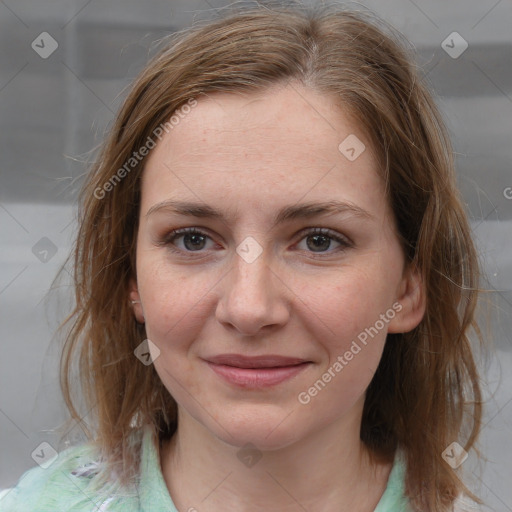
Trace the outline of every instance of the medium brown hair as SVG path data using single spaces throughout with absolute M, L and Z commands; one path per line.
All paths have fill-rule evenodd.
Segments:
M 333 6 L 309 8 L 296 6 L 241 9 L 219 19 L 199 24 L 166 38 L 164 47 L 150 62 L 135 81 L 86 180 L 80 196 L 79 230 L 74 251 L 74 280 L 76 305 L 61 327 L 73 322 L 65 343 L 61 364 L 61 384 L 72 418 L 82 422 L 72 395 L 72 364 L 77 360 L 87 410 L 94 409 L 95 442 L 124 483 L 131 467 L 136 467 L 138 453 L 129 441 L 131 432 L 149 424 L 161 439 L 174 435 L 177 425 L 177 404 L 164 386 L 152 365 L 144 366 L 134 355 L 134 350 L 146 337 L 145 326 L 136 322 L 129 300 L 129 278 L 135 276 L 135 254 L 144 158 L 98 199 L 98 192 L 164 122 L 190 99 L 212 92 L 264 92 L 271 86 L 294 81 L 315 91 L 337 97 L 342 108 L 356 119 L 377 158 L 397 225 L 407 264 L 418 268 L 425 286 L 426 312 L 420 324 L 409 333 L 388 334 L 382 358 L 366 394 L 360 436 L 376 459 L 391 461 L 398 447 L 406 453 L 406 493 L 415 511 L 449 511 L 453 501 L 462 491 L 478 501 L 442 457 L 443 451 L 456 440 L 468 451 L 475 445 L 481 426 L 481 391 L 469 336 L 471 327 L 483 342 L 475 319 L 479 274 L 477 257 L 465 211 L 456 186 L 452 148 L 441 117 L 429 91 L 419 78 L 410 49 L 400 35 L 375 16 Z

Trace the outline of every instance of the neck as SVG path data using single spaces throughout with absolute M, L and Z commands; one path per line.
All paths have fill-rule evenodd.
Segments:
M 161 457 L 162 472 L 173 501 L 179 510 L 196 510 L 202 512 L 215 512 L 230 510 L 258 512 L 272 510 L 287 512 L 306 510 L 313 512 L 346 512 L 356 510 L 363 512 L 373 512 L 384 492 L 392 464 L 388 462 L 377 463 L 372 461 L 366 448 L 359 437 L 362 406 L 358 413 L 332 422 L 323 429 L 284 447 L 275 450 L 247 452 L 248 457 L 241 457 L 239 446 L 232 446 L 214 436 L 186 412 L 181 411 L 177 431 L 171 440 L 162 444 Z

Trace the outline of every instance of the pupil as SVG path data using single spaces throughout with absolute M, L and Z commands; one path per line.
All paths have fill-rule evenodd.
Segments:
M 187 242 L 188 241 L 193 240 L 192 242 L 192 246 L 197 249 L 200 244 L 205 242 L 204 241 L 204 236 L 203 235 L 193 234 L 186 234 L 184 238 L 184 242 L 186 247 L 189 248 Z M 199 239 L 203 239 L 203 240 L 199 240 Z
M 330 242 L 329 238 L 323 235 L 314 235 L 310 237 L 308 237 L 315 240 L 314 244 L 313 244 L 315 248 L 322 248 L 327 249 L 329 246 Z M 317 243 L 319 239 L 323 239 L 324 243 L 325 244 L 319 244 Z M 309 242 L 308 244 L 309 248 L 313 248 L 310 246 Z M 323 245 L 324 247 L 321 246 Z

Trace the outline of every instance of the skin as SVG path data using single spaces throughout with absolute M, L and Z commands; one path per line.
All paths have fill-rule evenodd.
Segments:
M 198 99 L 198 103 L 150 153 L 143 174 L 137 249 L 136 279 L 130 282 L 136 320 L 145 322 L 148 338 L 161 350 L 154 362 L 157 373 L 178 404 L 178 432 L 161 449 L 162 473 L 178 510 L 219 511 L 373 511 L 385 489 L 391 464 L 372 464 L 359 436 L 365 392 L 380 361 L 387 332 L 407 332 L 418 325 L 425 311 L 423 286 L 417 274 L 405 266 L 393 218 L 369 143 L 357 124 L 328 96 L 292 83 L 251 95 L 217 93 Z M 305 358 L 313 363 L 293 379 L 263 390 L 243 389 L 226 383 L 201 359 L 223 353 L 251 355 L 274 354 Z M 402 308 L 307 405 L 298 402 L 298 394 L 308 390 L 366 328 L 371 326 L 398 301 Z M 332 199 L 349 202 L 369 212 L 371 219 L 347 213 L 292 220 L 274 227 L 271 219 L 284 205 Z M 162 211 L 146 215 L 151 206 L 171 198 L 205 203 L 224 212 L 225 220 L 188 217 Z M 157 244 L 172 228 L 195 227 L 207 234 L 195 251 L 192 241 L 181 236 L 166 246 Z M 355 134 L 367 147 L 358 158 L 350 162 L 337 147 L 350 134 Z M 315 246 L 311 235 L 300 233 L 306 228 L 329 228 L 352 242 L 346 247 L 328 237 Z M 249 235 L 257 241 L 263 252 L 250 264 L 235 251 Z M 254 445 L 262 458 L 250 468 L 241 462 L 236 453 L 247 443 Z

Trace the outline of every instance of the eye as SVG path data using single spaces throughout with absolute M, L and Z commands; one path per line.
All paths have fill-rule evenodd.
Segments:
M 170 246 L 171 250 L 178 252 L 198 252 L 205 248 L 205 239 L 211 239 L 207 234 L 195 228 L 180 228 L 172 231 L 163 238 L 159 243 L 159 245 L 163 245 Z M 177 239 L 182 239 L 184 249 L 180 248 L 174 248 Z
M 303 237 L 301 240 L 306 240 L 306 248 L 312 252 L 317 254 L 337 252 L 353 246 L 353 245 L 349 239 L 327 228 L 311 228 L 302 232 Z M 333 240 L 340 246 L 338 248 L 330 251 L 322 250 L 330 248 Z
M 353 246 L 352 242 L 347 238 L 327 228 L 310 228 L 301 232 L 302 237 L 299 241 L 306 240 L 306 246 L 306 251 L 318 254 L 338 252 Z M 175 229 L 163 237 L 157 244 L 167 246 L 174 252 L 184 253 L 201 252 L 207 248 L 207 240 L 213 241 L 210 236 L 206 233 L 193 227 Z M 333 241 L 339 245 L 333 250 L 327 251 L 331 246 Z M 181 240 L 183 247 L 178 247 L 177 240 Z

